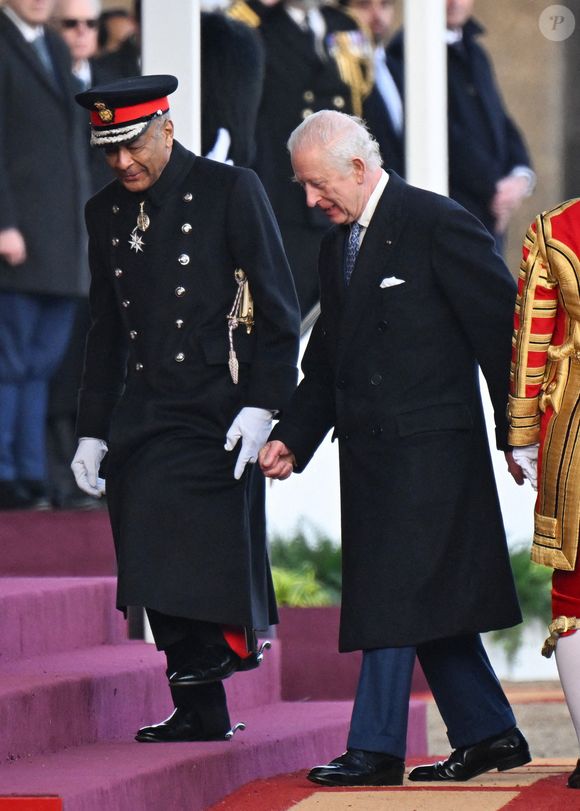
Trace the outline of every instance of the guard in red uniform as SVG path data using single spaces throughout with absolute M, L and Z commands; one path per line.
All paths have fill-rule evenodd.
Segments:
M 514 456 L 537 491 L 532 560 L 554 568 L 552 583 L 552 621 L 542 653 L 549 657 L 554 650 L 561 681 L 574 726 L 580 742 L 580 633 L 580 569 L 578 558 L 580 509 L 580 199 L 568 201 L 538 216 L 526 235 L 519 277 L 519 289 L 516 305 L 509 407 L 510 423 L 509 439 L 514 448 Z M 570 788 L 580 788 L 580 759 L 568 782 Z

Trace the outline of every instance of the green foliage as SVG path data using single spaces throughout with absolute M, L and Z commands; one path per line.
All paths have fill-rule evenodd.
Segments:
M 294 570 L 272 566 L 272 575 L 278 604 L 282 606 L 307 607 L 330 605 L 334 602 L 332 596 L 317 580 L 314 569 L 309 564 L 305 564 L 298 570 Z
M 313 533 L 314 537 L 309 538 L 304 526 L 299 526 L 292 537 L 288 538 L 273 536 L 270 545 L 270 558 L 272 563 L 274 584 L 278 601 L 281 605 L 310 606 L 336 604 L 340 603 L 341 585 L 341 552 L 336 542 L 317 533 Z
M 530 558 L 529 544 L 511 550 L 510 559 L 523 616 L 525 622 L 513 628 L 495 631 L 490 635 L 503 646 L 508 662 L 513 663 L 520 648 L 523 640 L 523 632 L 527 622 L 538 620 L 547 627 L 551 619 L 551 589 L 552 569 L 533 563 Z

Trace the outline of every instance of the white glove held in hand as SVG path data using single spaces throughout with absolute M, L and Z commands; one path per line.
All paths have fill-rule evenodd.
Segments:
M 98 478 L 99 466 L 108 449 L 106 441 L 95 438 L 81 438 L 75 455 L 71 464 L 71 468 L 78 487 L 87 494 L 100 498 L 105 492 L 105 480 Z
M 512 452 L 514 461 L 520 466 L 525 476 L 529 481 L 534 490 L 537 490 L 537 468 L 539 443 L 526 446 L 514 447 Z
M 225 447 L 227 451 L 232 451 L 241 437 L 242 441 L 241 448 L 235 467 L 234 474 L 235 479 L 240 479 L 247 463 L 253 463 L 257 461 L 259 452 L 266 442 L 272 429 L 272 412 L 268 410 L 254 407 L 243 407 L 235 418 L 227 433 Z

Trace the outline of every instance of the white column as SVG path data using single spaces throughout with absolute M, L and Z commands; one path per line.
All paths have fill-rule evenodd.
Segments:
M 179 86 L 176 92 L 170 96 L 171 115 L 175 125 L 177 139 L 186 147 L 199 154 L 201 146 L 201 130 L 200 113 L 201 97 L 200 74 L 200 0 L 142 0 L 142 74 L 173 74 L 179 79 Z
M 405 99 L 406 153 L 406 179 L 409 183 L 443 194 L 448 194 L 447 123 L 447 51 L 445 38 L 446 22 L 446 0 L 405 0 L 404 7 Z

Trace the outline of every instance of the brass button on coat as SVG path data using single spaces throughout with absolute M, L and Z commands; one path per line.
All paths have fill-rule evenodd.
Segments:
M 382 375 L 378 373 L 375 373 L 371 376 L 370 381 L 373 386 L 377 386 L 381 384 L 383 380 L 383 379 Z
M 335 96 L 333 99 L 333 103 L 336 108 L 338 109 L 342 109 L 345 105 L 345 99 L 341 96 Z
M 119 243 L 119 239 L 117 237 L 113 237 L 115 238 L 112 238 L 111 243 L 113 247 L 117 247 Z
M 138 363 L 135 364 L 135 370 L 138 371 L 142 371 L 144 367 L 143 364 L 138 362 Z
M 313 91 L 310 90 L 306 90 L 303 94 L 303 100 L 308 103 L 312 103 L 313 102 L 315 97 Z
M 175 295 L 178 297 L 182 297 L 184 296 L 186 292 L 186 288 L 182 287 L 183 286 L 178 286 L 175 290 Z
M 112 212 L 113 214 L 117 214 L 119 211 L 119 206 L 115 204 L 112 207 Z
M 116 268 L 114 272 L 115 276 L 118 277 L 122 276 L 123 274 L 123 273 L 122 269 L 118 268 Z
M 177 319 L 175 322 L 177 328 L 180 329 L 183 327 L 184 321 L 181 319 Z
M 193 196 L 191 192 L 188 192 L 183 195 L 183 201 L 186 202 L 191 202 L 193 198 Z
M 124 308 L 128 308 L 130 305 L 130 300 L 124 300 L 122 301 L 122 305 Z
M 185 359 L 185 354 L 182 352 L 180 352 L 176 354 L 175 358 L 176 362 L 180 363 L 184 361 Z
M 185 234 L 189 234 L 192 230 L 192 225 L 189 223 L 184 223 L 181 228 L 182 232 Z
M 137 331 L 133 330 L 132 329 L 129 333 L 130 338 L 131 340 L 135 340 L 137 336 Z
M 185 266 L 189 264 L 190 260 L 190 256 L 184 253 L 178 257 L 178 262 L 183 266 Z

